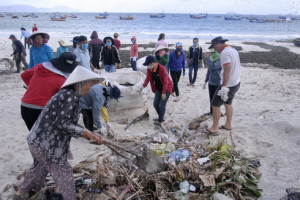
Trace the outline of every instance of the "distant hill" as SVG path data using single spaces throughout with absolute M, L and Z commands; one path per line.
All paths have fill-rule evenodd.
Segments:
M 75 9 L 65 6 L 58 6 L 51 8 L 37 8 L 33 6 L 27 5 L 10 5 L 8 6 L 0 6 L 0 12 L 34 12 L 79 12 L 79 10 Z

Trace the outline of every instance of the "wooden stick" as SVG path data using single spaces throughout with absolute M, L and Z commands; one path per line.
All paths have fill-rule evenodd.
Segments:
M 233 148 L 237 147 L 236 146 L 233 136 L 231 130 L 230 132 L 230 137 L 232 141 Z
M 104 138 L 101 139 L 104 141 L 104 145 L 106 145 L 107 144 L 116 148 L 124 151 L 134 155 L 137 156 L 138 156 L 138 153 L 135 152 L 124 148 L 108 140 Z

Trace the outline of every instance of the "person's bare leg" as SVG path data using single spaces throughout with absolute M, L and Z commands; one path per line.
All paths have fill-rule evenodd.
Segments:
M 212 106 L 213 112 L 213 124 L 211 128 L 209 130 L 212 132 L 218 132 L 219 128 L 219 122 L 221 114 L 221 110 L 220 107 L 218 107 Z
M 232 129 L 232 123 L 231 125 L 233 113 L 233 109 L 232 105 L 227 104 L 223 104 L 225 105 L 226 113 L 226 122 L 224 126 L 224 127 L 228 129 Z

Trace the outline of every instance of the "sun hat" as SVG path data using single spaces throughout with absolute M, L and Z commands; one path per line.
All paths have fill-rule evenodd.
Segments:
M 182 46 L 182 43 L 181 42 L 177 42 L 176 44 L 176 48 L 178 46 Z
M 36 31 L 32 33 L 29 37 L 29 39 L 34 40 L 37 35 L 42 35 L 43 39 L 45 39 L 49 40 L 50 38 L 49 34 L 48 34 L 44 32 L 42 32 Z
M 16 38 L 15 35 L 11 34 L 8 39 L 15 39 Z
M 230 41 L 228 39 L 224 39 L 220 36 L 218 37 L 217 37 L 212 40 L 211 39 L 211 44 L 209 48 L 209 49 L 214 47 L 212 46 L 218 43 L 225 43 L 226 41 Z
M 113 46 L 114 44 L 114 39 L 113 38 L 108 36 L 109 37 L 105 37 L 103 40 L 103 41 L 105 45 L 107 40 L 111 40 Z
M 115 38 L 119 36 L 119 34 L 118 33 L 114 33 L 114 36 Z
M 61 54 L 59 58 L 56 58 L 50 59 L 51 64 L 57 69 L 63 72 L 68 73 L 72 73 L 72 72 L 76 67 L 78 65 L 76 61 L 76 55 L 72 54 L 74 53 L 67 52 L 65 52 Z
M 67 79 L 61 88 L 62 88 L 73 85 L 77 83 L 83 82 L 86 81 L 95 80 L 99 80 L 104 79 L 102 77 L 88 69 L 83 67 L 84 66 L 77 66 Z
M 169 48 L 161 45 L 159 45 L 154 51 L 154 53 L 160 50 L 165 49 L 167 50 Z
M 68 46 L 67 45 L 64 40 L 59 40 L 58 42 L 60 45 L 66 47 L 64 46 Z
M 145 62 L 142 64 L 145 66 L 147 66 L 152 63 L 156 62 L 156 60 L 154 56 L 152 55 L 148 55 L 146 58 Z

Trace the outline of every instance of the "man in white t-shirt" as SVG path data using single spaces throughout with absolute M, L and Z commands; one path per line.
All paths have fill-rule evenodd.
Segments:
M 224 39 L 220 36 L 215 38 L 211 42 L 211 46 L 208 48 L 213 48 L 220 53 L 220 59 L 222 67 L 221 74 L 220 73 L 221 79 L 220 85 L 215 94 L 211 102 L 213 110 L 213 124 L 211 128 L 204 131 L 206 133 L 214 135 L 218 135 L 219 129 L 223 129 L 230 130 L 232 129 L 232 123 L 231 125 L 233 112 L 232 103 L 233 99 L 240 86 L 241 67 L 239 55 L 237 51 L 232 47 L 224 43 L 229 40 Z M 225 106 L 227 119 L 225 124 L 219 127 L 219 121 L 221 114 L 220 106 L 224 104 Z

